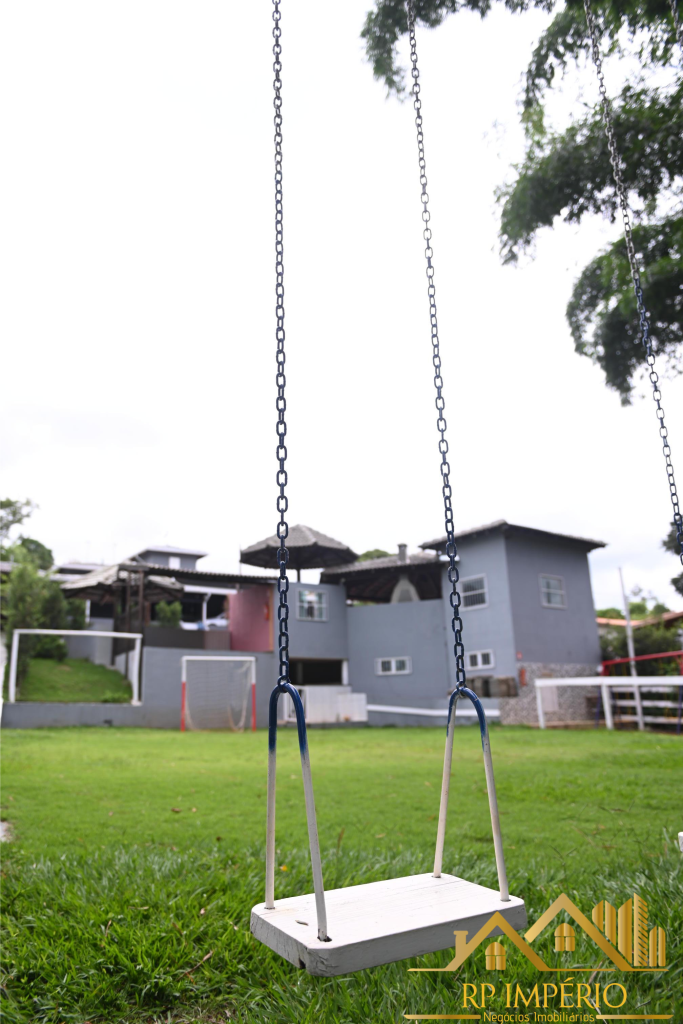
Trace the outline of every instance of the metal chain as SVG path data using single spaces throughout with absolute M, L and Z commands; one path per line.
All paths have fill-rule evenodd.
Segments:
M 425 254 L 431 329 L 432 359 L 435 373 L 434 382 L 436 391 L 437 427 L 440 436 L 438 447 L 441 458 L 442 491 L 444 502 L 445 525 L 447 541 L 446 552 L 449 558 L 448 579 L 451 585 L 450 604 L 453 612 L 452 625 L 456 666 L 456 690 L 460 690 L 466 682 L 462 633 L 463 625 L 460 613 L 461 597 L 458 590 L 459 572 L 456 562 L 457 550 L 454 533 L 452 498 L 452 488 L 450 482 L 450 465 L 447 458 L 449 447 L 446 437 L 445 401 L 443 395 L 443 387 L 433 262 L 432 233 L 430 226 L 429 196 L 427 190 L 427 183 L 423 123 L 421 109 L 420 88 L 415 31 L 415 11 L 414 0 L 407 0 L 407 7 L 413 84 L 411 89 L 415 114 L 422 204 L 423 236 L 426 243 Z
M 638 261 L 634 246 L 631 220 L 620 160 L 615 137 L 612 105 L 606 90 L 599 46 L 599 33 L 590 0 L 584 0 L 584 7 L 590 35 L 592 58 L 596 68 L 601 99 L 602 117 L 606 132 L 617 195 L 623 218 L 625 241 L 637 305 L 640 324 L 641 340 L 646 350 L 646 358 L 662 443 L 673 511 L 673 520 L 676 527 L 681 562 L 683 566 L 683 521 L 671 457 L 671 449 L 668 439 L 668 430 L 665 424 L 658 375 L 655 369 L 655 360 L 650 332 L 649 316 L 645 305 Z M 677 31 L 681 30 L 677 23 Z
M 679 17 L 677 5 L 677 0 L 669 0 L 672 16 L 675 34 L 675 35 L 680 47 L 683 48 L 683 29 Z
M 284 272 L 283 223 L 283 186 L 281 64 L 280 0 L 273 0 L 273 22 L 274 88 L 275 206 L 276 342 L 277 425 L 276 430 L 278 441 L 276 456 L 279 468 L 276 477 L 279 493 L 276 504 L 280 517 L 276 532 L 280 542 L 277 557 L 279 568 L 278 590 L 279 596 L 278 616 L 279 630 L 278 644 L 279 650 L 279 667 L 278 686 L 283 687 L 289 680 L 289 646 L 288 625 L 289 611 L 288 600 L 289 582 L 287 574 L 288 552 L 286 545 L 288 533 L 288 524 L 285 517 L 288 509 L 288 500 L 285 489 L 288 477 L 286 469 L 287 450 L 285 442 L 287 430 L 285 415 L 286 410 Z

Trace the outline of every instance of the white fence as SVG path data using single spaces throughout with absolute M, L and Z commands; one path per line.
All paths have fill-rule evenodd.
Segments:
M 640 693 L 643 689 L 656 692 L 669 691 L 674 687 L 683 685 L 683 676 L 640 676 L 630 677 L 604 676 L 565 678 L 536 679 L 535 684 L 539 727 L 545 730 L 546 724 L 543 691 L 550 688 L 570 686 L 587 686 L 600 688 L 606 726 L 610 730 L 614 730 L 614 719 L 610 689 L 633 690 L 635 695 L 631 705 L 637 710 L 635 715 L 622 716 L 625 720 L 637 722 L 640 730 L 644 729 L 649 719 L 642 714 L 643 705 L 652 702 L 643 702 Z M 666 721 L 672 724 L 677 720 L 673 718 L 663 719 L 657 717 L 656 722 Z M 667 701 L 665 706 L 671 706 L 671 702 Z M 680 709 L 678 720 L 680 728 Z
M 354 693 L 348 685 L 316 685 L 295 686 L 302 699 L 306 724 L 331 724 L 349 722 L 361 723 L 367 722 L 367 699 L 365 693 Z M 283 709 L 281 721 L 288 723 L 296 722 L 296 715 L 293 702 L 289 695 L 285 695 L 281 705 Z
M 368 712 L 399 714 L 424 717 L 448 718 L 448 704 L 446 701 L 442 709 L 408 707 L 396 705 L 383 705 L 367 704 Z M 478 715 L 472 704 L 461 707 L 456 706 L 455 714 L 457 718 L 476 720 Z M 487 720 L 499 718 L 500 714 L 499 709 L 485 707 L 484 709 Z M 459 702 L 464 705 L 464 700 Z
M 140 657 L 141 651 L 142 633 L 126 633 L 110 631 L 82 630 L 64 630 L 21 628 L 13 630 L 13 634 L 8 685 L 8 703 L 16 703 L 16 681 L 18 662 L 19 644 L 21 636 L 30 635 L 48 635 L 60 637 L 71 636 L 84 638 L 93 637 L 105 637 L 123 639 L 131 639 L 135 641 L 133 656 L 133 669 L 131 674 L 132 692 L 132 705 L 140 705 Z

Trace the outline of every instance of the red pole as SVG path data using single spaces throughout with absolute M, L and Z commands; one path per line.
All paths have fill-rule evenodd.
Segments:
M 186 706 L 186 682 L 183 678 L 181 685 L 181 714 L 180 731 L 183 732 L 185 731 Z
M 252 732 L 256 732 L 256 686 L 255 682 L 252 682 L 251 687 L 251 724 Z

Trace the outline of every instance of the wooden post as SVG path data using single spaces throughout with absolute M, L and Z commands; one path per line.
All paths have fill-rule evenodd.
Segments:
M 131 606 L 132 595 L 131 576 L 130 571 L 127 571 L 126 594 L 126 632 L 132 632 Z M 125 665 L 125 675 L 127 679 L 129 676 L 129 653 L 126 646 Z

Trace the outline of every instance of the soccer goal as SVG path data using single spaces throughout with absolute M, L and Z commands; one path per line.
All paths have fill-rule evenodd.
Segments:
M 20 628 L 13 631 L 8 684 L 8 702 L 15 703 L 17 693 L 17 676 L 20 639 L 25 636 L 39 637 L 43 636 L 60 638 L 71 637 L 77 638 L 81 648 L 90 653 L 95 638 L 109 638 L 113 640 L 130 640 L 134 641 L 129 679 L 132 686 L 132 705 L 140 705 L 140 666 L 142 634 L 92 630 L 63 630 L 28 628 Z M 84 656 L 83 652 L 79 650 L 79 656 Z
M 182 656 L 181 713 L 181 731 L 190 730 L 226 729 L 237 732 L 245 730 L 249 717 L 252 731 L 256 731 L 256 661 L 255 657 L 221 656 L 197 656 Z

